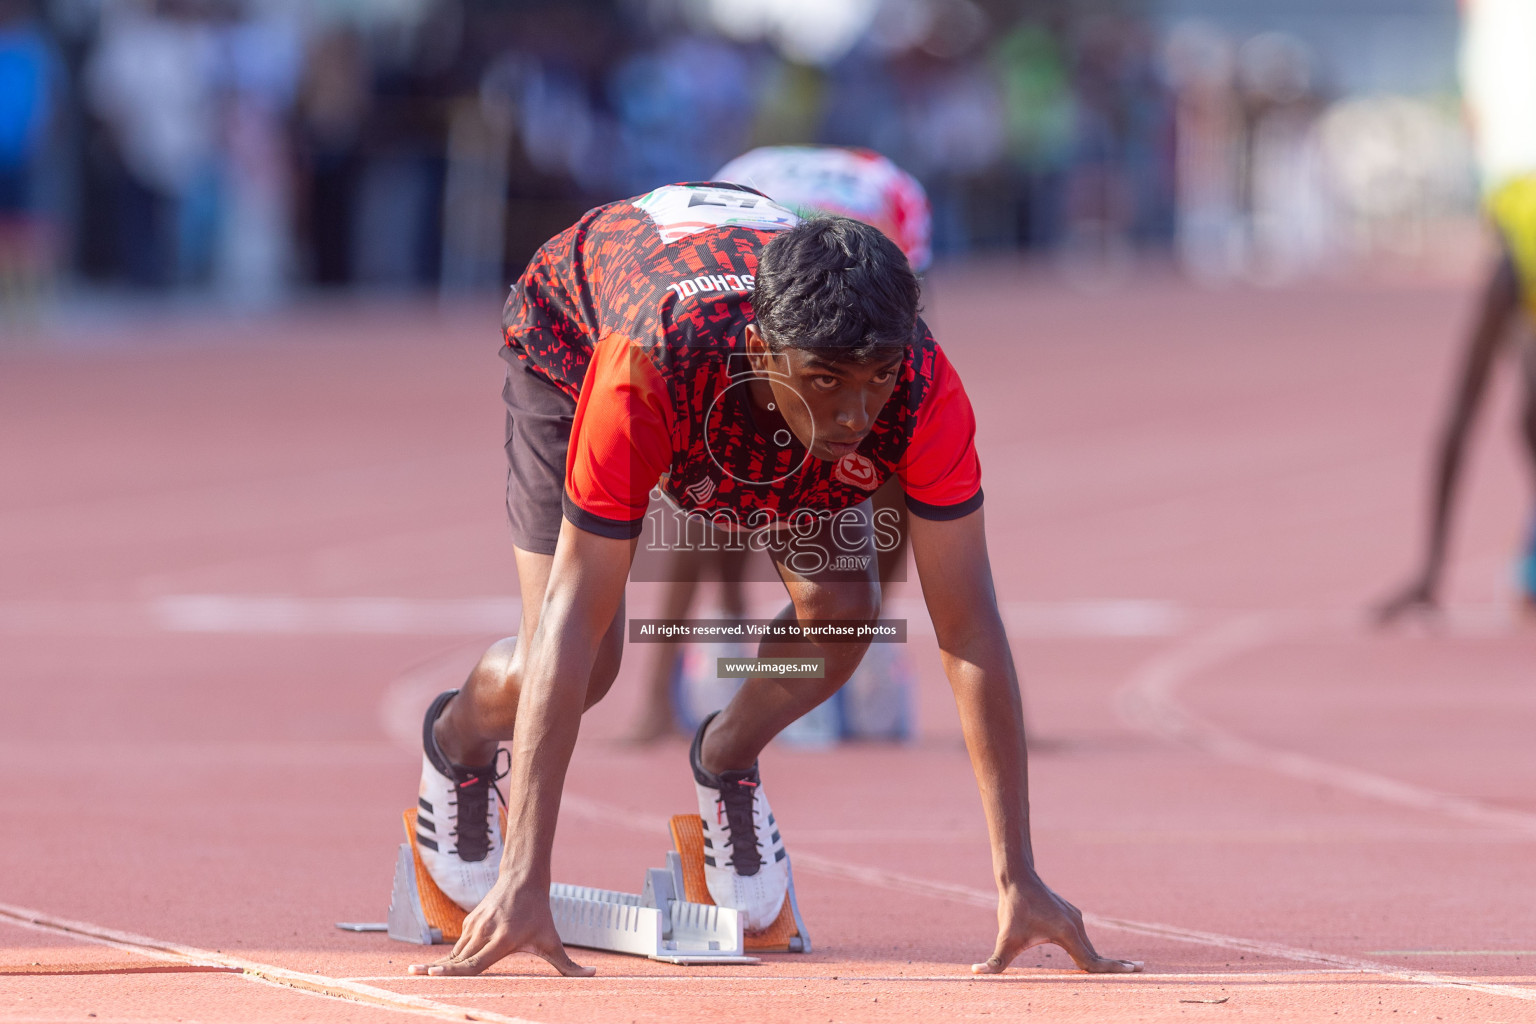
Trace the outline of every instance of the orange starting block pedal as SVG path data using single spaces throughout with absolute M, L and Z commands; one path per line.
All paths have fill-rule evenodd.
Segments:
M 416 822 L 418 810 L 414 807 L 405 811 L 403 817 L 407 841 L 398 848 L 394 882 L 389 910 L 387 932 L 391 938 L 419 944 L 456 943 L 461 935 L 466 912 L 444 894 L 432 879 L 418 853 L 416 842 Z M 505 828 L 504 815 L 501 826 Z
M 681 860 L 684 895 L 688 902 L 713 905 L 704 874 L 703 822 L 696 813 L 672 816 L 669 825 L 675 849 Z M 811 941 L 798 909 L 790 861 L 786 857 L 786 870 L 788 874 L 788 889 L 784 903 L 776 920 L 767 928 L 759 932 L 745 932 L 744 947 L 747 952 L 786 952 L 811 953 Z

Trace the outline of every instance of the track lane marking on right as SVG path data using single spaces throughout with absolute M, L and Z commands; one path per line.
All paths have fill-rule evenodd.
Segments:
M 1171 925 L 1086 913 L 1083 920 L 1090 925 L 1148 937 L 1256 954 L 1347 971 L 1367 973 L 1433 987 L 1451 987 L 1536 1002 L 1536 990 L 1405 968 L 1377 961 Z M 1171 666 L 1176 674 L 1201 671 L 1243 651 L 1270 641 L 1278 624 L 1297 620 L 1295 613 L 1258 613 L 1239 617 L 1183 637 L 1151 659 L 1132 678 L 1133 683 L 1162 666 Z M 794 863 L 802 869 L 874 887 L 995 909 L 997 893 L 965 885 L 939 882 L 852 863 L 802 850 L 794 855 Z M 430 679 L 457 651 L 416 666 L 388 688 L 379 710 L 387 733 L 406 749 L 417 750 L 416 727 L 406 728 L 405 706 L 416 706 L 418 695 L 431 687 Z M 577 816 L 652 834 L 666 835 L 667 817 L 633 811 L 567 791 L 562 797 L 561 807 Z
M 1235 616 L 1173 642 L 1134 671 L 1115 697 L 1116 709 L 1126 723 L 1170 742 L 1193 748 L 1220 759 L 1410 809 L 1442 815 L 1483 827 L 1493 827 L 1536 840 L 1536 813 L 1501 807 L 1303 754 L 1272 748 L 1246 739 L 1194 715 L 1179 704 L 1175 696 L 1183 683 L 1236 657 L 1295 636 L 1354 629 L 1354 616 L 1262 612 Z
M 1088 974 L 1072 969 L 1048 969 L 1055 973 L 1020 973 L 997 975 L 973 975 L 965 968 L 957 968 L 953 974 L 901 975 L 823 975 L 701 974 L 627 974 L 603 973 L 586 980 L 598 985 L 601 981 L 631 983 L 684 983 L 715 982 L 726 984 L 756 983 L 767 981 L 791 981 L 805 983 L 851 984 L 873 982 L 959 982 L 984 984 L 1025 981 L 1051 982 L 1096 981 L 1129 983 L 1159 981 L 1216 981 L 1234 983 L 1249 979 L 1361 977 L 1364 972 L 1341 968 L 1298 969 L 1270 971 L 1201 973 L 1152 973 Z M 490 975 L 450 978 L 414 975 L 351 976 L 343 980 L 362 982 L 379 981 L 446 982 L 505 981 L 505 975 Z M 448 998 L 450 993 L 438 993 L 439 997 Z M 470 998 L 470 993 L 453 994 Z
M 513 635 L 520 626 L 521 600 L 515 595 L 487 595 L 468 597 L 332 596 L 281 594 L 183 593 L 125 600 L 71 599 L 0 600 L 0 633 L 15 635 L 131 635 L 148 631 L 229 635 L 380 635 L 464 637 Z M 1174 636 L 1185 629 L 1190 612 L 1173 602 L 1139 599 L 1108 598 L 1059 601 L 1001 601 L 998 606 L 1011 636 L 1032 639 L 1136 639 Z M 932 636 L 932 624 L 923 602 L 899 597 L 887 603 L 886 618 L 907 618 L 912 634 Z M 777 608 L 763 608 L 764 615 L 770 618 Z
M 1085 924 L 1154 938 L 1219 948 L 1383 976 L 1432 987 L 1461 988 L 1482 993 L 1536 1002 L 1536 990 L 1501 984 L 1491 984 L 1464 977 L 1407 969 L 1376 961 L 1153 922 L 1143 922 L 1091 913 L 1082 913 Z M 876 888 L 995 909 L 998 893 L 958 883 L 939 882 L 802 851 L 791 855 L 794 867 Z M 562 807 L 583 818 L 654 834 L 664 834 L 669 821 L 665 817 L 629 810 L 568 792 L 562 799 Z

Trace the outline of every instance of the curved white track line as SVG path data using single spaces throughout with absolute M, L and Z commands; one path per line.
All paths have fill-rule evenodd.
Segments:
M 392 679 L 380 697 L 378 705 L 378 721 L 385 735 L 396 744 L 419 755 L 422 741 L 422 722 L 425 711 L 435 697 L 445 690 L 461 686 L 488 646 L 482 639 L 452 646 L 413 665 Z
M 1443 974 L 1400 968 L 1390 964 L 1274 943 L 1168 925 L 1085 913 L 1084 920 L 1093 927 L 1376 975 L 1437 987 L 1453 987 L 1527 1001 L 1536 1001 L 1536 990 Z M 1131 682 L 1176 686 L 1180 680 L 1279 636 L 1293 616 L 1259 615 L 1242 617 L 1192 635 L 1148 662 Z M 995 891 L 931 880 L 852 863 L 801 850 L 793 856 L 799 869 L 886 890 L 995 909 L 997 898 Z M 457 649 L 417 666 L 392 683 L 380 712 L 390 735 L 406 749 L 417 750 L 416 725 L 407 728 L 406 704 L 419 716 L 423 693 L 436 692 L 433 676 L 464 653 Z M 667 817 L 630 810 L 568 791 L 562 796 L 561 809 L 573 816 L 654 835 L 666 835 Z M 1153 700 L 1140 706 L 1159 713 L 1173 712 L 1168 725 L 1192 721 L 1169 702 Z
M 230 968 L 240 978 L 343 1001 L 366 1004 L 437 1019 L 456 1021 L 484 1021 L 493 1024 L 532 1024 L 536 1022 L 491 1011 L 468 1008 L 348 980 L 286 969 L 220 953 L 87 923 L 57 917 L 26 908 L 0 903 L 0 922 L 116 948 L 158 960 Z
M 1404 969 L 1390 964 L 1280 944 L 1166 925 L 1084 913 L 1083 918 L 1088 925 L 1151 937 L 1384 976 L 1427 986 L 1461 988 L 1486 994 L 1536 1002 L 1536 990 L 1437 973 Z M 793 854 L 793 862 L 798 869 L 862 884 L 875 888 L 994 909 L 997 905 L 997 892 L 959 884 L 933 881 L 873 867 L 863 866 L 801 850 Z M 562 800 L 562 809 L 584 818 L 655 834 L 667 828 L 666 818 L 625 809 L 568 793 Z
M 1190 746 L 1221 759 L 1410 809 L 1453 817 L 1478 826 L 1505 829 L 1536 840 L 1536 813 L 1503 808 L 1306 755 L 1267 747 L 1241 737 L 1190 713 L 1176 699 L 1180 686 L 1239 655 L 1292 637 L 1353 628 L 1352 620 L 1337 617 L 1272 613 L 1257 613 L 1235 617 L 1179 640 L 1141 666 L 1116 695 L 1117 710 L 1126 722 L 1169 741 Z

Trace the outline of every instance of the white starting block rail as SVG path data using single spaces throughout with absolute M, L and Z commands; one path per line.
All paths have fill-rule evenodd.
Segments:
M 667 852 L 667 867 L 649 869 L 642 893 L 636 894 L 558 883 L 550 886 L 550 905 L 559 937 L 567 945 L 642 956 L 677 964 L 756 964 L 760 958 L 745 955 L 743 925 L 738 910 L 685 901 L 681 896 L 684 890 L 681 857 L 675 850 Z M 387 930 L 391 939 L 425 945 L 444 942 L 441 930 L 429 924 L 423 912 L 413 853 L 408 842 L 399 846 Z

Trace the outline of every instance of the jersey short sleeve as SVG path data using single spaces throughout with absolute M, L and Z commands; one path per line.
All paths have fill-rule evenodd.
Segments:
M 673 415 L 659 370 L 640 346 L 626 337 L 612 334 L 597 343 L 577 403 L 568 451 L 563 509 L 565 518 L 578 528 L 617 540 L 639 536 L 651 490 L 669 467 L 672 455 Z
M 907 453 L 898 470 L 906 496 L 910 513 L 928 520 L 955 520 L 976 511 L 983 503 L 979 460 L 975 446 L 975 415 L 959 377 L 940 348 L 933 347 L 931 384 L 917 412 L 917 420 Z

